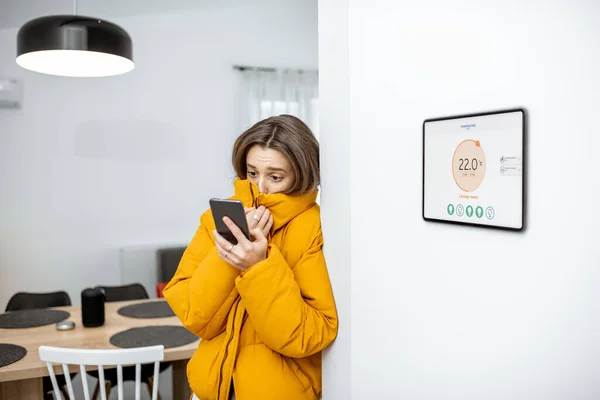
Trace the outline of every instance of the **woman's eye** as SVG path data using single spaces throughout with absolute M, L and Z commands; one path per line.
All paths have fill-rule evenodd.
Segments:
M 247 175 L 250 177 L 254 178 L 257 175 L 255 171 L 248 171 Z
M 276 176 L 271 176 L 271 179 L 276 182 L 277 182 L 281 181 L 282 177 Z

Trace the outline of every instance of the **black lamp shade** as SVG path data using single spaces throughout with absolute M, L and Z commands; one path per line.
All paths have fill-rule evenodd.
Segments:
M 103 20 L 73 15 L 58 15 L 41 17 L 30 21 L 21 27 L 17 36 L 17 64 L 26 69 L 41 73 L 53 75 L 79 77 L 97 77 L 119 75 L 130 71 L 134 68 L 131 39 L 127 32 L 119 26 L 110 22 Z

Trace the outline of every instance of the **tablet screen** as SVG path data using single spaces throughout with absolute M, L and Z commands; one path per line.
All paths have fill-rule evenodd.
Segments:
M 524 110 L 511 110 L 500 112 L 425 120 L 423 128 L 423 216 L 425 220 L 430 220 L 479 225 L 519 230 L 523 228 L 524 122 Z

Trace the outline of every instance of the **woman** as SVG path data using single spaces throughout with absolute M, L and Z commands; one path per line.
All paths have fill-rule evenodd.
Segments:
M 338 325 L 337 314 L 322 249 L 323 242 L 319 206 L 315 203 L 319 182 L 319 144 L 305 124 L 293 116 L 283 115 L 258 122 L 235 141 L 232 160 L 238 177 L 234 182 L 235 194 L 232 198 L 244 202 L 252 240 L 247 240 L 236 225 L 226 217 L 224 221 L 239 241 L 234 246 L 218 234 L 210 209 L 202 215 L 199 228 L 183 256 L 177 272 L 164 290 L 164 297 L 186 328 L 200 337 L 202 341 L 188 365 L 188 379 L 195 396 L 202 400 L 313 400 L 321 399 L 321 353 L 336 337 Z

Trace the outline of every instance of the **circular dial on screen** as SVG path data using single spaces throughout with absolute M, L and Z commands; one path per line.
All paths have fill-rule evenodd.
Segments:
M 468 139 L 460 143 L 455 150 L 452 163 L 452 170 L 455 181 L 459 188 L 466 192 L 471 192 L 479 188 L 484 179 L 486 171 L 486 161 L 485 154 L 481 146 L 479 141 Z

